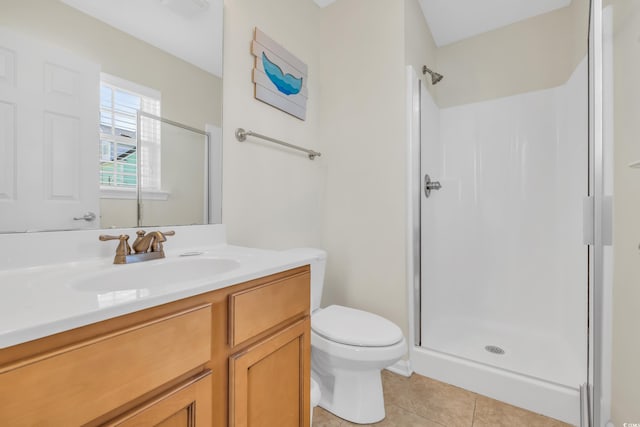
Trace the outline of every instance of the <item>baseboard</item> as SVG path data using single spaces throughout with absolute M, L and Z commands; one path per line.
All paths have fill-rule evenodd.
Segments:
M 399 375 L 406 377 L 410 377 L 413 373 L 413 369 L 412 369 L 410 360 L 404 360 L 402 359 L 394 364 L 386 368 L 388 370 Z

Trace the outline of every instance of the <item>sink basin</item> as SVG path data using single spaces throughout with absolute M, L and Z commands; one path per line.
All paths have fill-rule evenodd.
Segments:
M 158 288 L 201 280 L 233 270 L 239 267 L 240 263 L 236 260 L 223 258 L 180 258 L 168 260 L 150 261 L 133 264 L 112 266 L 108 271 L 95 273 L 75 280 L 70 283 L 70 287 L 78 291 L 91 292 L 106 292 L 137 289 L 149 289 Z

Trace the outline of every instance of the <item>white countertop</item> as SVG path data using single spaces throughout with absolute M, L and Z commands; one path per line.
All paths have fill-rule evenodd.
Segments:
M 311 260 L 305 252 L 264 250 L 220 244 L 194 246 L 182 245 L 171 250 L 169 241 L 165 248 L 166 258 L 132 264 L 114 265 L 112 257 L 94 257 L 77 261 L 0 270 L 0 349 L 111 318 L 207 292 L 308 264 Z M 160 264 L 190 262 L 195 259 L 218 259 L 233 260 L 234 269 L 213 274 L 208 277 L 194 275 L 186 281 L 169 281 L 162 283 L 137 279 L 151 268 Z M 118 277 L 117 286 L 93 289 L 92 277 Z M 193 256 L 180 256 L 193 251 L 203 253 Z M 127 280 L 128 276 L 136 279 Z

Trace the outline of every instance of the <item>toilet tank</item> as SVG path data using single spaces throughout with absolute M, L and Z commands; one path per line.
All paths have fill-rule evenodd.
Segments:
M 313 248 L 298 248 L 287 250 L 289 251 L 293 251 L 301 255 L 313 259 L 310 261 L 311 273 L 311 313 L 321 307 L 320 306 L 323 289 L 327 254 L 325 250 Z

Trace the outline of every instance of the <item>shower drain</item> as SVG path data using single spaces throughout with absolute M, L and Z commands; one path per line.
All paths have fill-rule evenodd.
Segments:
M 484 347 L 486 351 L 487 351 L 494 354 L 501 355 L 505 354 L 505 350 L 500 347 L 492 345 L 488 345 Z

